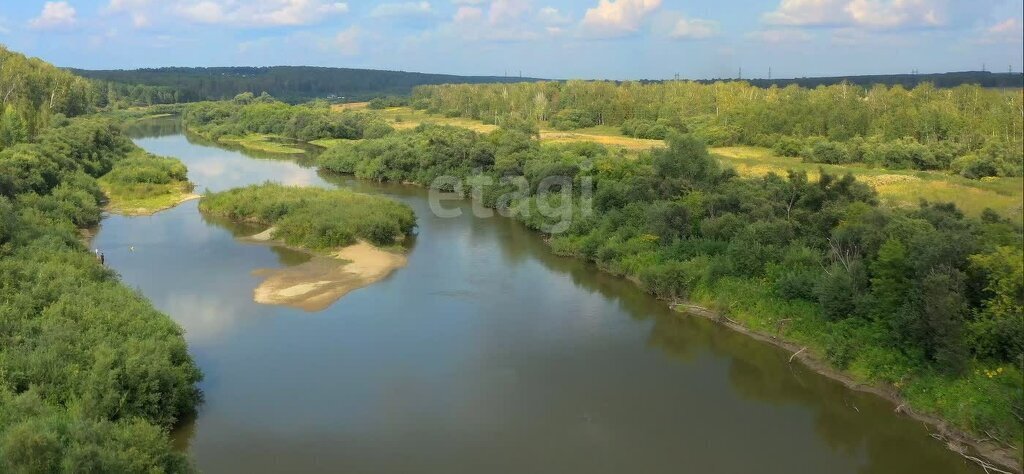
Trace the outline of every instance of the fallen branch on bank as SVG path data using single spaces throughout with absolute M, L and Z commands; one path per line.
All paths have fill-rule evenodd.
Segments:
M 807 346 L 805 346 L 790 356 L 788 363 L 792 363 L 795 358 L 801 353 L 805 351 L 807 348 Z

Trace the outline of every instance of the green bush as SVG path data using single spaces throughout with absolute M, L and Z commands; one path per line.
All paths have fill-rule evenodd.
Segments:
M 582 128 L 592 127 L 598 124 L 597 119 L 591 114 L 579 109 L 564 109 L 555 114 L 550 120 L 551 126 L 559 130 L 570 130 Z
M 80 241 L 78 229 L 99 223 L 101 194 L 96 178 L 115 168 L 118 182 L 163 181 L 163 176 L 148 169 L 134 170 L 141 152 L 107 121 L 83 118 L 56 121 L 56 126 L 40 131 L 34 143 L 19 143 L 0 152 L 0 269 L 0 472 L 183 472 L 191 469 L 184 455 L 174 452 L 166 431 L 193 410 L 201 397 L 195 385 L 202 376 L 190 357 L 180 328 L 134 291 L 120 284 L 115 274 L 99 264 Z M 185 169 L 173 161 L 157 161 L 155 167 L 170 175 L 183 176 Z
M 275 236 L 289 244 L 316 250 L 337 248 L 353 244 L 358 239 L 364 239 L 379 245 L 392 245 L 409 233 L 415 225 L 415 216 L 407 205 L 383 197 L 366 195 L 342 189 L 332 190 L 289 186 L 267 183 L 206 195 L 200 204 L 200 210 L 206 213 L 236 220 L 253 222 L 276 227 Z

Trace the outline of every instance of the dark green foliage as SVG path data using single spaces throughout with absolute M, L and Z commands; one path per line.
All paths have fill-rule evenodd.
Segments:
M 118 422 L 69 416 L 43 401 L 34 390 L 15 395 L 0 388 L 0 426 L 10 426 L 0 437 L 0 470 L 17 473 L 56 472 L 165 472 L 172 473 L 189 472 L 193 470 L 185 455 L 174 451 L 166 434 L 157 427 L 138 418 Z
M 410 105 L 410 101 L 407 97 L 393 96 L 388 96 L 384 97 L 376 97 L 369 101 L 368 106 L 371 109 L 379 110 L 394 107 L 401 107 Z
M 561 130 L 568 130 L 591 127 L 599 124 L 598 119 L 591 114 L 584 110 L 574 109 L 564 109 L 555 114 L 550 120 L 551 125 L 555 128 Z
M 53 120 L 50 127 L 40 130 L 34 142 L 16 144 L 0 151 L 0 472 L 180 472 L 192 469 L 183 455 L 173 452 L 166 431 L 196 406 L 200 396 L 195 386 L 201 375 L 188 354 L 180 328 L 133 291 L 120 284 L 115 274 L 102 266 L 80 242 L 78 229 L 99 223 L 101 193 L 95 179 L 126 162 L 134 147 L 118 130 L 105 120 L 81 118 L 70 120 Z M 122 170 L 114 179 L 160 179 L 144 171 Z
M 681 121 L 674 126 L 667 123 L 648 121 L 650 120 L 632 119 L 627 119 L 622 124 L 620 128 L 624 135 L 644 139 L 653 139 L 662 140 L 666 138 L 671 131 L 684 132 L 686 128 Z
M 528 81 L 532 79 L 489 76 L 461 76 L 339 68 L 276 66 L 266 67 L 164 68 L 129 70 L 71 70 L 80 76 L 97 80 L 97 88 L 109 92 L 113 101 L 123 101 L 137 105 L 229 99 L 245 92 L 256 94 L 265 92 L 293 103 L 320 98 L 329 98 L 349 101 L 369 99 L 380 96 L 408 94 L 414 86 L 426 84 L 489 83 Z
M 298 106 L 293 106 L 275 100 L 265 94 L 257 97 L 245 92 L 229 102 L 207 102 L 190 104 L 185 108 L 184 119 L 190 131 L 197 132 L 213 140 L 228 135 L 273 134 L 301 141 L 334 138 L 348 139 L 371 138 L 380 138 L 392 132 L 391 127 L 371 114 L 356 112 L 335 113 L 330 111 L 329 105 L 323 102 L 316 102 Z
M 811 162 L 830 164 L 843 164 L 851 162 L 850 156 L 846 149 L 846 147 L 840 144 L 826 140 L 818 140 L 810 148 L 810 154 L 806 159 Z
M 989 176 L 1021 176 L 1024 172 L 1024 160 L 1020 146 L 990 143 L 974 153 L 962 156 L 952 161 L 951 167 L 953 171 L 958 173 L 965 177 L 974 179 Z

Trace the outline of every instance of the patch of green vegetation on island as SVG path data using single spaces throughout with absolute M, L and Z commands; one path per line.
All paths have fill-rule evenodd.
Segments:
M 362 239 L 380 246 L 394 245 L 410 233 L 415 225 L 415 215 L 408 205 L 388 198 L 363 194 L 343 189 L 327 189 L 285 186 L 271 183 L 267 183 L 204 195 L 199 209 L 205 213 L 238 221 L 247 221 L 274 227 L 273 237 L 282 240 L 287 244 L 313 250 L 328 250 L 351 245 Z
M 240 146 L 243 148 L 260 152 L 279 154 L 302 154 L 306 152 L 303 149 L 280 142 L 280 137 L 267 134 L 248 134 L 243 136 L 226 135 L 218 138 L 217 141 L 221 143 Z
M 159 157 L 138 150 L 116 163 L 111 171 L 99 179 L 99 185 L 108 198 L 107 209 L 115 213 L 129 215 L 146 215 L 170 208 L 197 196 L 192 193 L 193 185 L 187 180 L 187 169 L 178 159 Z
M 355 141 L 355 140 L 340 138 L 326 138 L 324 139 L 319 139 L 310 141 L 309 143 L 324 148 L 330 148 L 346 143 L 350 143 Z

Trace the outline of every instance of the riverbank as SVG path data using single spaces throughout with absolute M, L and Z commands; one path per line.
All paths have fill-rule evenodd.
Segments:
M 895 387 L 864 382 L 843 371 L 836 369 L 821 356 L 807 346 L 769 334 L 749 328 L 718 311 L 690 302 L 668 304 L 673 310 L 687 315 L 708 319 L 736 332 L 783 349 L 791 353 L 789 362 L 798 361 L 811 370 L 821 375 L 837 381 L 849 389 L 872 394 L 888 401 L 894 405 L 894 414 L 904 414 L 935 429 L 935 433 L 929 433 L 933 438 L 945 444 L 948 449 L 961 455 L 967 460 L 976 464 L 987 472 L 1023 472 L 1020 458 L 1017 450 L 993 438 L 979 439 L 952 425 L 948 421 L 936 416 L 918 412 L 912 409 L 907 400 Z

